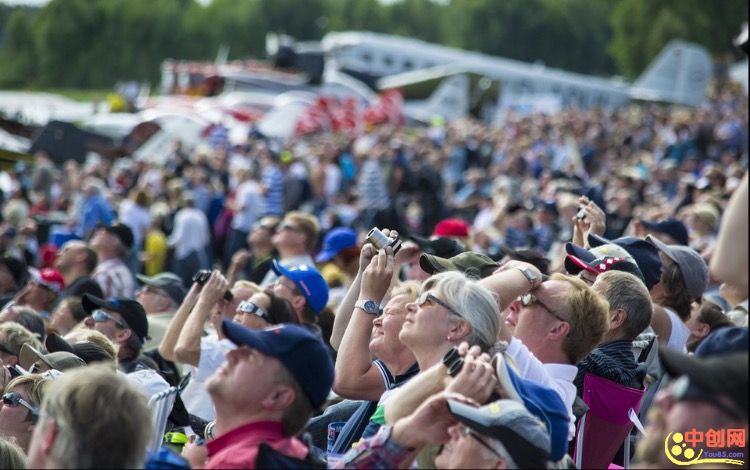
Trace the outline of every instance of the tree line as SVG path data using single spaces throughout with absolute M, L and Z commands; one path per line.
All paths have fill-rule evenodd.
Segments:
M 704 44 L 713 54 L 726 60 L 740 57 L 730 43 L 748 16 L 747 0 L 399 0 L 391 2 L 376 0 L 213 0 L 207 4 L 192 0 L 52 0 L 41 8 L 0 5 L 0 86 L 25 88 L 44 87 L 92 88 L 111 87 L 117 80 L 135 80 L 159 83 L 160 63 L 167 58 L 198 60 L 212 60 L 221 45 L 229 46 L 230 58 L 264 57 L 266 32 L 286 33 L 300 40 L 318 40 L 328 31 L 365 30 L 401 35 L 529 62 L 542 62 L 547 66 L 604 76 L 621 75 L 630 80 L 639 74 L 671 38 L 679 38 Z

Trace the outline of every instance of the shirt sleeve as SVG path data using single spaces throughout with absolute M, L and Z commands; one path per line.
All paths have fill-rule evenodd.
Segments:
M 391 439 L 392 426 L 382 426 L 377 434 L 369 438 L 360 440 L 356 447 L 348 452 L 330 468 L 341 469 L 381 469 L 402 468 L 414 454 L 414 450 L 401 447 L 400 445 Z

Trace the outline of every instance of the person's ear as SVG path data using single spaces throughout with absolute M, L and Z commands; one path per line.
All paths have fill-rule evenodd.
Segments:
M 622 309 L 616 309 L 610 318 L 610 329 L 620 328 L 627 318 L 627 313 Z
M 44 420 L 44 424 L 41 450 L 45 456 L 49 456 L 51 453 L 55 443 L 59 430 L 56 422 L 52 419 L 48 418 Z
M 306 302 L 306 298 L 304 296 L 300 295 L 294 295 L 291 303 L 296 311 L 300 311 L 304 306 Z
M 271 391 L 262 401 L 263 408 L 267 409 L 267 410 L 282 411 L 290 407 L 295 400 L 296 397 L 294 389 L 290 385 L 280 384 Z
M 560 321 L 548 332 L 547 337 L 550 339 L 560 339 L 566 337 L 570 331 L 570 324 L 565 321 Z
M 693 331 L 693 333 L 696 337 L 703 338 L 704 338 L 709 335 L 711 331 L 709 325 L 705 323 L 698 321 L 696 326 Z
M 468 337 L 471 333 L 471 324 L 466 320 L 461 319 L 456 321 L 452 322 L 449 330 L 448 336 L 450 342 L 454 342 L 460 339 Z
M 128 340 L 133 333 L 133 331 L 129 328 L 119 330 L 116 334 L 116 336 L 117 342 L 121 344 Z

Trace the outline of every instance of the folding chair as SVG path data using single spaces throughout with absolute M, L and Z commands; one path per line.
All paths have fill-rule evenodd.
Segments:
M 629 434 L 634 425 L 631 415 L 635 417 L 640 408 L 640 404 L 644 391 L 631 388 L 588 373 L 584 378 L 583 400 L 590 408 L 579 422 L 577 430 L 576 445 L 573 457 L 577 468 L 607 468 L 617 453 L 621 445 L 625 444 L 625 467 L 629 467 Z
M 148 449 L 149 452 L 154 452 L 158 450 L 162 444 L 169 415 L 173 406 L 178 391 L 177 387 L 171 387 L 152 396 L 148 403 L 149 408 L 152 412 L 153 428 L 154 433 L 151 444 Z

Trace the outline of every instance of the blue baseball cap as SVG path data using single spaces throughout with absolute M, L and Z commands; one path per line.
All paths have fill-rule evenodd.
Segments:
M 628 236 L 615 239 L 610 241 L 605 238 L 595 234 L 589 234 L 588 239 L 590 247 L 595 247 L 607 244 L 615 244 L 625 249 L 634 259 L 643 276 L 647 289 L 651 290 L 653 286 L 660 282 L 662 271 L 662 264 L 658 249 L 651 243 L 646 240 L 636 237 Z
M 545 425 L 550 437 L 549 459 L 553 461 L 557 461 L 563 458 L 568 450 L 569 417 L 568 409 L 560 396 L 556 391 L 537 382 L 520 377 L 511 365 L 507 361 L 503 360 L 497 363 L 498 378 L 505 389 L 513 399 L 521 401 L 530 413 L 540 419 Z
M 279 276 L 283 276 L 293 281 L 306 299 L 308 304 L 316 313 L 320 313 L 326 306 L 329 298 L 329 288 L 321 273 L 315 267 L 305 264 L 299 265 L 288 268 L 281 265 L 278 260 L 274 260 L 272 264 L 273 271 Z
M 748 353 L 748 327 L 725 327 L 713 332 L 700 343 L 695 351 L 695 357 L 704 357 L 722 355 L 743 352 Z
M 225 335 L 230 341 L 238 346 L 247 346 L 279 360 L 294 378 L 315 409 L 324 404 L 330 392 L 334 379 L 334 365 L 327 347 L 319 337 L 304 327 L 291 324 L 282 324 L 261 330 L 252 330 L 240 324 L 225 318 L 222 322 L 222 329 Z
M 689 237 L 687 228 L 682 222 L 673 218 L 668 219 L 657 222 L 652 222 L 644 220 L 641 220 L 641 225 L 652 232 L 666 234 L 679 244 L 687 246 L 689 243 Z
M 352 247 L 357 246 L 357 232 L 351 228 L 345 227 L 339 227 L 331 230 L 326 234 L 323 240 L 323 249 L 317 256 L 315 260 L 318 263 L 328 262 L 332 259 L 340 252 L 345 249 Z

